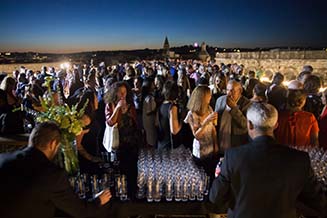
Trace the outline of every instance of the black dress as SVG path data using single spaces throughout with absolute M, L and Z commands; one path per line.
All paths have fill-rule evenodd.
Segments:
M 172 138 L 170 130 L 169 117 L 170 109 L 172 105 L 171 103 L 163 103 L 160 107 L 158 112 L 159 114 L 159 125 L 158 144 L 158 150 L 171 149 L 172 147 L 173 141 L 172 143 Z
M 170 125 L 169 121 L 170 117 L 170 111 L 172 106 L 177 106 L 178 108 L 177 104 L 173 104 L 169 102 L 167 103 L 163 103 L 160 107 L 158 112 L 159 122 L 158 144 L 158 147 L 157 147 L 159 151 L 173 149 L 173 148 L 177 148 L 180 144 L 183 144 L 183 135 L 184 131 L 181 131 L 175 135 L 172 134 L 170 130 Z
M 128 195 L 133 198 L 136 191 L 137 167 L 138 151 L 138 147 L 142 146 L 142 138 L 140 132 L 137 127 L 137 125 L 134 118 L 130 116 L 131 106 L 125 114 L 121 114 L 121 118 L 118 124 L 119 136 L 119 147 L 117 152 L 119 163 L 120 173 L 126 175 L 128 187 Z
M 99 151 L 99 147 L 97 138 L 100 126 L 99 125 L 94 119 L 89 126 L 89 132 L 84 135 L 81 143 L 84 148 L 87 152 L 93 156 L 98 156 Z M 79 154 L 78 156 L 81 174 L 82 173 L 97 174 L 98 172 L 98 163 L 93 162 L 87 159 L 81 155 Z

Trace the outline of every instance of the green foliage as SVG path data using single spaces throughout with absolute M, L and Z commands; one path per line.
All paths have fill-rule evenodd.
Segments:
M 82 118 L 84 114 L 88 101 L 87 100 L 81 110 L 77 110 L 77 105 L 70 106 L 63 103 L 60 96 L 58 96 L 58 100 L 57 102 L 51 90 L 51 84 L 53 80 L 51 77 L 45 77 L 45 85 L 48 91 L 48 96 L 41 99 L 42 112 L 38 113 L 37 118 L 37 122 L 41 122 L 50 121 L 57 123 L 60 128 L 62 132 L 61 147 L 61 151 L 63 155 L 64 159 L 64 165 L 65 169 L 69 175 L 74 175 L 78 170 L 78 160 L 76 154 L 76 148 L 74 148 L 74 141 L 76 138 L 76 136 L 82 133 L 84 125 Z M 56 88 L 59 90 L 59 87 Z
M 61 130 L 63 134 L 70 137 L 74 137 L 82 132 L 84 125 L 82 121 L 82 117 L 84 114 L 85 109 L 88 103 L 87 100 L 81 110 L 77 110 L 77 105 L 70 107 L 69 105 L 60 103 L 56 104 L 53 94 L 51 94 L 51 81 L 54 80 L 50 77 L 45 77 L 45 85 L 48 89 L 48 93 L 49 93 L 47 97 L 41 99 L 41 104 L 43 111 L 38 114 L 37 121 L 38 122 L 52 121 L 57 123 Z

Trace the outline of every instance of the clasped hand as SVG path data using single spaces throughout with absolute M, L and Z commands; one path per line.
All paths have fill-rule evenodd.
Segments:
M 116 107 L 119 109 L 120 109 L 124 112 L 126 112 L 128 108 L 128 105 L 125 99 L 120 99 L 122 100 L 119 100 Z
M 227 96 L 226 104 L 231 108 L 235 108 L 237 105 L 236 99 L 235 101 L 231 96 Z
M 127 105 L 127 103 L 125 99 L 122 99 L 118 101 L 117 106 L 119 108 L 123 107 Z
M 203 123 L 203 125 L 205 125 L 212 121 L 216 121 L 218 118 L 218 113 L 217 112 L 213 112 L 209 114 L 205 119 Z

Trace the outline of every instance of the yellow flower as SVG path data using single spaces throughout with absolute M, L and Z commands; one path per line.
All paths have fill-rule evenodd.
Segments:
M 69 117 L 66 116 L 62 118 L 60 128 L 65 129 L 69 127 L 70 126 L 70 122 Z
M 75 134 L 73 135 L 77 135 L 81 133 L 82 131 L 83 126 L 81 122 L 78 120 L 74 120 L 71 124 L 69 130 L 69 132 Z

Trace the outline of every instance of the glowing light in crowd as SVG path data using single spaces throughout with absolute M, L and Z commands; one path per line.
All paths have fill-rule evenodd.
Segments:
M 283 85 L 286 86 L 288 86 L 290 82 L 291 81 L 283 81 Z
M 70 67 L 70 63 L 69 62 L 65 62 L 61 64 L 60 63 L 60 68 L 63 69 L 69 69 Z
M 194 44 L 194 47 L 198 47 L 199 45 L 196 41 Z
M 269 82 L 270 84 L 271 80 L 267 77 L 261 77 L 260 80 L 262 82 Z
M 319 90 L 319 92 L 324 92 L 327 88 L 327 87 L 321 87 Z

